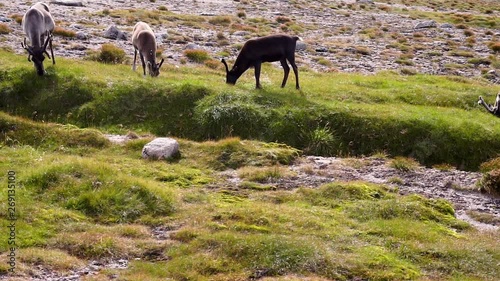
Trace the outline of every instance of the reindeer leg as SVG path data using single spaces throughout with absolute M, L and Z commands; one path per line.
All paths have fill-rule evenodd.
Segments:
M 134 46 L 134 53 L 133 68 L 132 66 L 133 71 L 136 71 L 136 60 L 137 54 L 137 50 Z
M 286 84 L 289 75 L 290 69 L 290 68 L 287 63 L 286 60 L 287 59 L 283 59 L 280 61 L 282 66 L 284 70 L 284 77 L 282 83 L 281 88 L 284 88 Z
M 52 44 L 53 36 L 52 34 L 48 35 L 50 36 L 49 46 L 51 51 L 51 53 L 53 64 L 55 64 L 55 58 L 53 52 L 53 48 Z
M 500 116 L 500 110 L 499 106 L 500 100 L 500 93 L 498 93 L 496 98 L 495 103 L 492 109 L 493 111 L 492 113 L 496 116 Z
M 478 102 L 478 104 L 483 105 L 481 106 L 485 107 L 486 110 L 491 113 L 494 114 L 494 112 L 492 108 L 485 102 L 484 101 L 482 97 L 483 96 L 480 96 Z
M 142 55 L 143 54 L 139 52 L 140 58 L 142 63 L 143 69 L 143 75 L 146 76 L 146 66 L 144 58 L 144 56 Z
M 256 87 L 257 89 L 261 89 L 262 88 L 260 84 L 260 75 L 261 67 L 261 63 L 262 62 L 258 61 L 254 64 L 255 71 Z
M 294 72 L 296 80 L 296 89 L 299 90 L 300 88 L 299 84 L 298 69 L 295 63 L 295 59 L 294 56 L 291 56 L 288 60 L 290 63 Z

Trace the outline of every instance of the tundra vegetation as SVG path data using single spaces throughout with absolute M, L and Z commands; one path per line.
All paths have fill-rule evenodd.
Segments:
M 445 169 L 479 170 L 485 174 L 478 188 L 490 194 L 500 194 L 500 124 L 476 102 L 479 95 L 492 104 L 500 87 L 480 78 L 422 75 L 414 62 L 423 57 L 436 62 L 452 56 L 462 62 L 446 64 L 446 69 L 500 69 L 498 35 L 494 35 L 500 24 L 497 0 L 381 0 L 374 4 L 296 0 L 287 1 L 298 10 L 312 8 L 356 20 L 361 10 L 382 16 L 394 12 L 415 19 L 430 19 L 454 25 L 465 38 L 463 43 L 433 29 L 404 33 L 374 16 L 367 25 L 339 24 L 337 29 L 323 30 L 320 18 L 305 22 L 294 15 L 255 16 L 255 10 L 270 12 L 252 0 L 237 1 L 238 9 L 227 15 L 207 16 L 173 13 L 164 6 L 153 9 L 108 9 L 90 12 L 77 24 L 101 29 L 94 17 L 106 17 L 116 24 L 131 27 L 140 19 L 169 32 L 166 41 L 181 45 L 195 40 L 189 31 L 211 30 L 211 37 L 222 50 L 213 53 L 204 51 L 177 52 L 180 61 L 188 65 L 165 64 L 161 79 L 144 78 L 130 72 L 131 59 L 122 45 L 103 44 L 101 50 L 90 53 L 87 60 L 60 58 L 40 80 L 23 57 L 1 49 L 0 58 L 0 228 L 7 228 L 7 170 L 17 171 L 17 280 L 23 280 L 42 268 L 65 276 L 97 259 L 104 264 L 121 259 L 130 261 L 126 269 L 103 268 L 98 275 L 84 276 L 82 280 L 364 280 L 496 280 L 500 274 L 499 231 L 479 231 L 454 217 L 453 204 L 416 195 L 400 196 L 394 187 L 363 182 L 335 182 L 315 188 L 278 189 L 273 182 L 297 176 L 286 167 L 303 154 L 349 157 L 342 161 L 354 167 L 367 165 L 361 155 L 392 159 L 387 164 L 401 173 L 410 173 L 421 165 Z M 253 71 L 242 76 L 235 87 L 227 87 L 221 57 L 234 59 L 246 40 L 277 32 L 308 36 L 306 54 L 325 72 L 312 72 L 306 65 L 307 57 L 297 54 L 302 90 L 278 87 L 284 71 L 269 64 L 262 65 L 262 90 L 255 90 Z M 400 68 L 368 76 L 338 72 L 338 58 L 369 58 L 380 53 L 381 57 L 394 57 Z M 142 161 L 141 148 L 155 136 L 174 136 L 180 141 L 181 157 L 170 161 Z M 122 146 L 111 144 L 102 133 L 141 135 L 143 139 L 133 140 Z M 0 280 L 7 271 L 7 239 L 0 239 Z M 468 215 L 478 221 L 498 225 L 499 217 L 471 210 Z M 22 22 L 22 14 L 8 14 L 14 22 L 0 25 L 0 33 L 15 34 L 14 25 Z M 71 41 L 74 35 L 68 28 L 55 29 L 56 38 Z M 229 185 L 220 172 L 236 174 L 242 182 Z M 314 44 L 320 40 L 328 51 L 318 56 Z M 483 45 L 490 54 L 478 56 L 471 49 Z M 337 40 L 336 35 L 361 37 L 361 41 Z M 447 51 L 432 48 L 433 39 L 444 44 Z M 391 177 L 389 183 L 404 184 L 402 177 Z M 393 4 L 419 5 L 425 9 L 413 9 Z M 313 167 L 303 166 L 304 172 L 313 174 Z M 234 32 L 246 33 L 236 41 Z M 378 44 L 367 46 L 365 40 L 374 40 Z M 376 45 L 386 46 L 384 51 L 377 50 Z
M 264 90 L 255 90 L 253 75 L 243 76 L 235 87 L 224 84 L 224 72 L 205 66 L 164 66 L 164 71 L 177 74 L 157 79 L 130 74 L 130 66 L 60 58 L 58 65 L 48 67 L 46 76 L 40 79 L 25 62 L 25 56 L 0 51 L 0 140 L 0 166 L 0 190 L 6 195 L 8 169 L 18 171 L 17 207 L 18 276 L 28 276 L 35 266 L 66 274 L 95 260 L 107 261 L 125 259 L 130 261 L 127 269 L 106 269 L 85 280 L 110 280 L 117 275 L 120 280 L 247 280 L 252 277 L 267 280 L 345 280 L 358 279 L 381 280 L 494 280 L 499 274 L 500 250 L 498 231 L 479 231 L 456 219 L 451 203 L 414 195 L 402 196 L 389 186 L 358 182 L 341 182 L 326 184 L 316 189 L 302 188 L 291 190 L 273 188 L 271 181 L 293 176 L 284 166 L 293 162 L 301 153 L 348 156 L 377 154 L 395 158 L 391 165 L 404 172 L 420 165 L 451 165 L 464 169 L 490 171 L 500 168 L 496 154 L 499 150 L 500 126 L 496 118 L 476 104 L 478 94 L 492 101 L 500 87 L 482 81 L 450 76 L 400 75 L 391 71 L 369 76 L 357 74 L 301 72 L 303 90 L 283 89 L 274 83 L 282 77 L 282 69 L 262 65 Z M 182 157 L 172 161 L 148 161 L 141 159 L 141 147 L 151 139 L 153 135 L 178 137 Z M 147 137 L 114 146 L 103 136 L 103 132 L 125 134 L 130 131 Z M 243 181 L 239 185 L 228 187 L 218 172 L 234 168 Z M 0 200 L 0 227 L 6 228 L 7 200 Z M 0 273 L 7 273 L 6 254 L 0 257 Z M 470 213 L 482 221 L 492 221 L 496 218 Z M 4 253 L 8 247 L 6 239 L 1 239 L 0 250 Z M 490 189 L 497 174 L 493 173 L 486 181 Z M 353 165 L 362 165 L 362 161 L 352 160 Z

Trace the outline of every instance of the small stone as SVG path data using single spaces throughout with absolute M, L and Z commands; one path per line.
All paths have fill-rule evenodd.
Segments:
M 238 36 L 246 36 L 250 34 L 248 31 L 237 31 L 235 32 L 231 35 Z
M 163 32 L 161 33 L 157 33 L 155 34 L 156 40 L 159 43 L 163 43 L 164 41 L 164 40 L 168 39 L 169 35 L 167 32 Z
M 81 31 L 80 31 L 76 33 L 76 38 L 80 40 L 86 40 L 88 39 L 88 35 L 85 33 Z
M 494 76 L 498 76 L 498 75 L 495 69 L 491 69 L 493 70 L 490 70 L 486 73 L 489 75 Z
M 200 49 L 200 46 L 194 43 L 190 43 L 186 45 L 184 49 L 187 50 L 191 50 Z
M 296 46 L 296 51 L 305 51 L 307 48 L 307 44 L 305 42 L 301 41 L 297 41 Z
M 9 22 L 12 20 L 9 18 L 7 18 L 3 16 L 0 16 L 0 22 Z
M 119 30 L 116 26 L 112 25 L 106 30 L 103 36 L 106 38 L 111 39 L 119 40 L 119 39 L 123 40 L 127 40 L 127 34 Z
M 445 29 L 451 29 L 455 27 L 453 25 L 448 23 L 445 23 L 441 25 L 440 28 Z
M 437 27 L 437 25 L 436 21 L 432 20 L 428 21 L 423 21 L 416 24 L 414 28 L 416 29 L 423 28 L 432 28 Z
M 51 4 L 61 5 L 65 6 L 82 7 L 84 6 L 83 1 L 71 0 L 54 0 L 50 2 L 52 3 Z
M 152 159 L 156 160 L 167 159 L 173 157 L 179 153 L 179 143 L 175 139 L 169 138 L 157 138 L 144 146 L 142 152 L 142 157 L 146 159 Z
M 319 47 L 314 50 L 317 52 L 328 52 L 328 48 L 324 47 Z

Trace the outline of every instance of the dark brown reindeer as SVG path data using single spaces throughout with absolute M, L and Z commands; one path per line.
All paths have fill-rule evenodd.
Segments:
M 500 117 L 500 110 L 499 106 L 500 100 L 500 93 L 498 93 L 496 97 L 496 99 L 494 105 L 490 105 L 486 103 L 482 97 L 483 96 L 479 96 L 478 104 L 484 106 L 488 112 L 498 117 Z
M 242 48 L 238 56 L 232 69 L 230 71 L 227 64 L 224 59 L 221 60 L 226 69 L 226 83 L 234 85 L 239 77 L 250 67 L 254 67 L 255 71 L 256 88 L 261 88 L 260 79 L 261 64 L 264 62 L 269 62 L 280 61 L 284 71 L 284 77 L 281 87 L 285 87 L 290 70 L 286 60 L 290 63 L 294 72 L 296 80 L 296 89 L 300 89 L 297 67 L 295 63 L 295 55 L 296 43 L 299 38 L 300 37 L 283 35 L 272 35 L 254 39 L 248 40 Z
M 134 47 L 134 55 L 133 70 L 136 71 L 136 61 L 137 53 L 139 53 L 143 68 L 143 73 L 146 77 L 146 68 L 150 76 L 154 77 L 158 76 L 160 72 L 160 68 L 164 61 L 164 59 L 161 60 L 160 63 L 156 63 L 156 41 L 155 36 L 152 30 L 149 25 L 143 22 L 139 22 L 134 26 L 132 38 L 132 43 Z
M 27 12 L 23 15 L 22 24 L 23 30 L 30 41 L 31 47 L 26 42 L 26 37 L 21 44 L 23 48 L 27 50 L 28 54 L 28 61 L 33 61 L 37 74 L 41 76 L 47 72 L 44 69 L 43 62 L 46 54 L 50 60 L 51 57 L 46 50 L 47 46 L 49 46 L 51 51 L 53 65 L 55 62 L 52 45 L 52 33 L 56 24 L 50 13 L 48 6 L 45 3 L 39 2 L 29 8 Z

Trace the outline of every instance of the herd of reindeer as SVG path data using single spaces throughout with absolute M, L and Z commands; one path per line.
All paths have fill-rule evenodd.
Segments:
M 250 67 L 255 67 L 256 88 L 261 88 L 260 79 L 261 63 L 280 61 L 284 71 L 284 76 L 281 87 L 285 87 L 290 70 L 287 61 L 291 64 L 296 80 L 296 89 L 300 89 L 297 67 L 295 63 L 295 55 L 296 43 L 300 37 L 284 35 L 271 35 L 249 40 L 243 45 L 231 70 L 224 59 L 220 60 L 226 68 L 226 83 L 234 85 L 239 77 Z M 25 37 L 22 47 L 28 51 L 28 61 L 33 61 L 37 74 L 41 76 L 45 74 L 43 63 L 46 55 L 55 64 L 52 42 L 55 23 L 47 4 L 39 2 L 30 7 L 23 17 L 22 22 L 22 27 L 31 45 L 28 45 Z M 133 28 L 132 42 L 134 53 L 133 70 L 136 71 L 136 63 L 137 53 L 139 53 L 143 69 L 143 76 L 147 73 L 153 77 L 158 76 L 164 59 L 156 63 L 156 43 L 155 34 L 147 23 L 139 22 Z M 486 110 L 496 116 L 500 118 L 500 92 L 496 98 L 494 106 L 487 104 L 481 96 L 477 103 L 484 106 Z M 51 55 L 46 51 L 49 46 Z
M 235 84 L 237 80 L 245 71 L 251 67 L 255 68 L 256 87 L 261 88 L 260 79 L 260 71 L 262 62 L 269 62 L 280 61 L 284 69 L 284 77 L 281 87 L 285 86 L 290 70 L 287 61 L 291 64 L 296 80 L 296 88 L 300 89 L 299 84 L 298 71 L 295 61 L 295 55 L 296 43 L 299 37 L 284 35 L 271 35 L 247 41 L 242 48 L 231 71 L 223 58 L 222 61 L 226 69 L 226 82 L 229 84 Z M 28 53 L 28 60 L 33 62 L 38 75 L 43 76 L 46 72 L 43 65 L 46 56 L 55 64 L 52 42 L 55 22 L 46 3 L 38 2 L 30 7 L 23 17 L 22 22 L 22 28 L 30 42 L 31 46 L 26 43 L 26 37 L 21 45 Z M 133 70 L 136 71 L 136 64 L 137 54 L 138 52 L 142 63 L 144 77 L 147 72 L 150 76 L 155 77 L 159 75 L 164 59 L 157 63 L 156 60 L 156 43 L 155 34 L 147 23 L 143 22 L 138 22 L 134 27 L 132 37 L 132 44 L 134 48 L 134 53 Z M 50 49 L 50 56 L 47 50 L 48 46 Z

